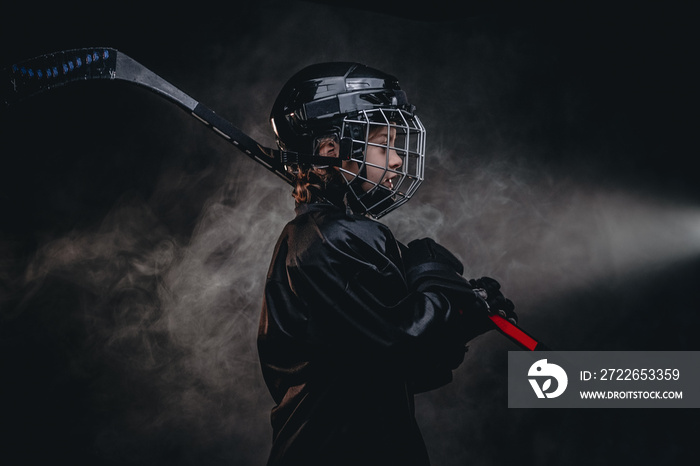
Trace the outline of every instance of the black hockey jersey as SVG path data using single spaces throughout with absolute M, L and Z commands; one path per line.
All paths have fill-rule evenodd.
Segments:
M 267 278 L 258 338 L 258 347 L 263 376 L 276 405 L 272 410 L 273 444 L 268 465 L 364 465 L 428 465 L 429 459 L 414 415 L 413 394 L 446 384 L 452 380 L 452 372 L 464 359 L 464 335 L 458 331 L 459 311 L 438 285 L 419 292 L 408 288 L 402 257 L 402 246 L 385 225 L 329 204 L 299 204 L 296 218 L 287 224 L 276 245 Z

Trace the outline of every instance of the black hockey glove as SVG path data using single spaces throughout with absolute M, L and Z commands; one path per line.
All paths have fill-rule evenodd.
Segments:
M 474 290 L 481 298 L 485 300 L 489 307 L 490 313 L 498 313 L 516 325 L 518 319 L 514 309 L 515 307 L 512 301 L 504 296 L 500 290 L 501 286 L 499 282 L 492 278 L 488 277 L 468 280 Z
M 431 285 L 439 283 L 443 287 L 457 291 L 471 290 L 473 287 L 461 276 L 464 270 L 463 265 L 453 254 L 430 238 L 425 238 L 412 241 L 402 250 L 408 287 L 420 291 Z
M 409 290 L 423 291 L 429 288 L 437 289 L 447 297 L 458 312 L 458 331 L 460 340 L 465 343 L 479 335 L 496 328 L 488 317 L 489 307 L 487 302 L 462 275 L 463 271 L 463 265 L 453 254 L 430 238 L 426 238 L 413 241 L 403 251 L 404 262 Z

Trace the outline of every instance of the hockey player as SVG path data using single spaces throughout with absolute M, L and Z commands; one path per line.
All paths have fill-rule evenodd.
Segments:
M 274 440 L 267 465 L 354 465 L 429 465 L 429 457 L 414 415 L 414 394 L 439 387 L 452 381 L 452 371 L 463 361 L 466 342 L 494 327 L 486 314 L 498 311 L 515 321 L 512 302 L 503 296 L 496 281 L 487 277 L 469 281 L 462 277 L 463 266 L 453 254 L 429 238 L 414 240 L 404 247 L 378 219 L 408 201 L 424 179 L 425 130 L 395 77 L 356 63 L 325 63 L 308 67 L 295 74 L 282 89 L 272 109 L 271 120 L 280 148 L 288 154 L 288 168 L 295 176 L 296 217 L 286 225 L 275 247 L 266 282 L 258 338 L 259 355 L 264 378 L 275 403 L 271 416 Z

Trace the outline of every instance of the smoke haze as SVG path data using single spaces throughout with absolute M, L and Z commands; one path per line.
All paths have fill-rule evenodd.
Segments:
M 364 8 L 316 2 L 270 0 L 242 7 L 234 17 L 206 10 L 174 11 L 168 21 L 160 12 L 116 13 L 96 24 L 86 12 L 60 10 L 39 19 L 17 6 L 15 29 L 3 32 L 3 63 L 62 49 L 102 45 L 120 49 L 211 108 L 265 146 L 275 144 L 266 119 L 277 92 L 293 72 L 316 61 L 355 60 L 397 75 L 429 131 L 426 181 L 409 204 L 382 219 L 402 242 L 429 235 L 453 251 L 465 262 L 466 275 L 496 277 L 515 304 L 524 328 L 560 350 L 697 350 L 691 329 L 697 322 L 700 225 L 699 195 L 688 155 L 683 61 L 678 60 L 691 39 L 682 14 L 611 6 L 590 12 L 537 6 L 527 10 L 503 3 L 501 10 L 476 4 L 459 15 L 439 1 L 429 11 L 397 11 L 391 1 Z M 3 389 L 2 454 L 14 457 L 6 464 L 37 464 L 69 458 L 72 464 L 263 465 L 272 439 L 268 413 L 273 404 L 260 375 L 255 342 L 265 273 L 279 232 L 294 213 L 290 187 L 182 111 L 148 92 L 116 83 L 88 82 L 38 97 L 4 115 L 2 141 L 3 172 L 0 288 Z M 417 398 L 417 412 L 434 465 L 491 464 L 677 464 L 691 448 L 690 412 L 671 410 L 507 410 L 505 372 L 510 342 L 492 332 L 474 341 L 452 384 Z M 64 18 L 76 19 L 82 28 L 65 27 Z

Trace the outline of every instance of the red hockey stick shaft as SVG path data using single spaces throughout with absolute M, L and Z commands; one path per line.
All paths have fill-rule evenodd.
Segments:
M 531 351 L 546 351 L 550 349 L 548 347 L 502 316 L 494 314 L 489 314 L 489 318 L 493 321 L 499 331 L 522 348 Z

